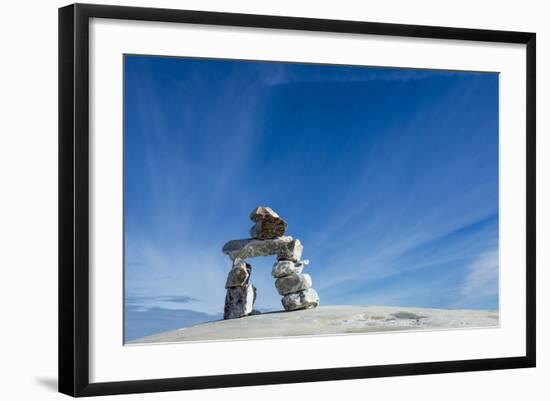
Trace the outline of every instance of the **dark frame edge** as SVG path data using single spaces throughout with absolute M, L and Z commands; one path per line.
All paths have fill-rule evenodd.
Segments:
M 59 333 L 58 346 L 58 392 L 73 396 L 81 396 L 89 383 L 89 360 L 88 267 L 88 163 L 89 144 L 88 139 L 88 18 L 83 12 L 84 6 L 74 4 L 58 9 L 58 56 L 59 60 L 58 93 L 59 131 L 58 129 L 59 151 L 58 191 L 59 201 L 58 218 L 59 232 L 58 251 L 58 329 Z
M 76 371 L 74 346 L 76 341 L 74 330 L 74 324 L 75 306 L 72 294 L 74 290 L 74 223 L 73 219 L 74 211 L 73 195 L 74 191 L 74 163 L 73 158 L 74 138 L 73 134 L 74 118 L 73 108 L 74 100 L 74 4 L 58 9 L 58 161 L 58 228 L 58 337 L 58 390 L 64 394 L 75 395 L 74 371 Z
M 532 33 L 526 42 L 526 165 L 526 286 L 526 356 L 530 367 L 536 367 L 536 34 Z
M 450 373 L 523 368 L 530 367 L 530 363 L 526 357 L 512 357 L 505 358 L 419 363 L 360 367 L 338 368 L 292 371 L 271 372 L 178 378 L 92 383 L 79 396 L 113 395 L 122 394 L 160 392 L 207 389 L 217 388 L 268 385 L 328 381 L 353 380 L 360 379 Z
M 527 32 L 451 27 L 362 21 L 352 20 L 339 20 L 278 15 L 249 14 L 209 11 L 203 11 L 161 8 L 104 5 L 98 4 L 74 3 L 78 8 L 91 16 L 99 18 L 147 21 L 155 21 L 211 25 L 309 31 L 320 32 L 333 32 L 353 34 L 368 34 L 420 38 L 464 40 L 526 44 L 534 33 Z

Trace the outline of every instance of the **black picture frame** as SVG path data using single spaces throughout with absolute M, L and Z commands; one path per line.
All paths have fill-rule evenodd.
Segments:
M 535 127 L 536 115 L 536 33 L 440 27 L 274 16 L 82 4 L 74 4 L 59 9 L 59 295 L 59 391 L 72 396 L 87 396 L 228 387 L 396 376 L 535 367 L 536 361 L 536 257 L 535 253 L 536 235 Z M 526 189 L 526 302 L 526 352 L 524 356 L 501 358 L 338 368 L 160 379 L 93 383 L 89 382 L 89 279 L 88 275 L 89 239 L 89 110 L 89 22 L 91 18 L 152 21 L 245 27 L 427 38 L 525 44 L 526 48 Z

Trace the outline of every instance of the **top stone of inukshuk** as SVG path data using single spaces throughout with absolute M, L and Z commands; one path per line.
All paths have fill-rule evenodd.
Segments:
M 269 207 L 257 207 L 250 215 L 250 219 L 255 223 L 250 230 L 251 237 L 255 239 L 274 239 L 283 236 L 288 226 L 286 222 L 282 219 Z
M 225 244 L 222 251 L 230 257 L 232 264 L 226 283 L 227 293 L 225 301 L 224 314 L 225 319 L 235 318 L 249 315 L 253 310 L 253 305 L 256 298 L 256 289 L 250 284 L 251 266 L 244 261 L 250 257 L 277 255 L 277 262 L 273 265 L 272 274 L 276 280 L 275 285 L 279 294 L 283 295 L 282 303 L 286 311 L 318 307 L 319 297 L 315 290 L 311 288 L 312 282 L 311 277 L 307 274 L 302 274 L 303 267 L 309 262 L 301 260 L 303 248 L 299 240 L 284 235 L 288 225 L 282 218 L 269 207 L 256 207 L 250 215 L 250 219 L 255 223 L 250 230 L 251 239 L 232 240 Z

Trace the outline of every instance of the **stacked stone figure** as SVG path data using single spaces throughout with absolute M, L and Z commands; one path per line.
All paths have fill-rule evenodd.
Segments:
M 277 260 L 272 269 L 272 276 L 276 279 L 275 286 L 280 295 L 283 295 L 282 303 L 286 311 L 313 308 L 319 305 L 319 296 L 312 287 L 312 281 L 310 275 L 301 273 L 308 261 L 301 261 L 303 247 L 299 240 L 284 235 L 288 224 L 269 207 L 256 207 L 249 216 L 254 223 L 250 231 L 252 239 L 234 240 L 225 244 L 222 251 L 229 256 L 232 261 L 232 268 L 229 273 L 226 283 L 227 291 L 224 310 L 224 319 L 236 318 L 251 314 L 256 296 L 256 289 L 250 284 L 251 266 L 244 261 L 249 257 L 275 255 Z

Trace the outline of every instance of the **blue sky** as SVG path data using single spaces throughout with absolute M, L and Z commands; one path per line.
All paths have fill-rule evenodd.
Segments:
M 125 283 L 126 339 L 221 317 L 225 293 L 224 285 L 230 262 L 220 249 L 227 240 L 248 237 L 250 210 L 259 205 L 269 205 L 289 223 L 287 234 L 300 239 L 304 246 L 303 257 L 311 262 L 307 269 L 323 304 L 375 304 L 428 307 L 498 309 L 498 73 L 462 72 L 137 56 L 125 56 Z M 256 308 L 264 311 L 282 308 L 270 272 L 273 258 L 252 259 L 252 282 L 258 289 Z

